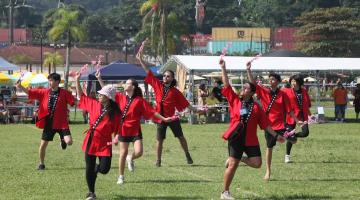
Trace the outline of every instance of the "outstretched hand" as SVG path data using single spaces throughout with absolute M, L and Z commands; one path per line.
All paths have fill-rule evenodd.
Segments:
M 251 70 L 251 62 L 249 62 L 251 61 L 247 62 L 246 67 L 247 70 Z
M 225 62 L 222 58 L 219 62 L 219 63 L 222 69 L 223 68 L 225 67 Z
M 98 69 L 95 74 L 95 76 L 97 79 L 101 78 L 101 73 L 99 69 Z
M 75 77 L 74 77 L 76 81 L 79 81 L 81 76 L 80 70 L 79 72 L 78 70 L 75 74 Z

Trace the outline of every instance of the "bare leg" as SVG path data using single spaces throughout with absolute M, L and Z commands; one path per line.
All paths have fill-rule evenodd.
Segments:
M 136 140 L 134 143 L 134 151 L 132 155 L 132 160 L 134 160 L 142 156 L 143 154 L 143 145 L 142 140 Z
M 41 141 L 39 149 L 39 154 L 40 164 L 44 164 L 45 155 L 47 146 L 48 146 L 48 141 L 42 140 Z
M 129 143 L 124 142 L 120 142 L 120 147 L 119 164 L 119 175 L 124 175 L 125 161 L 126 157 L 128 153 L 128 151 Z
M 186 139 L 184 136 L 180 136 L 182 137 L 178 137 L 178 138 L 183 150 L 184 150 L 185 153 L 188 152 L 188 147 Z
M 266 172 L 264 178 L 264 180 L 268 181 L 269 179 L 270 181 L 271 171 L 271 167 L 272 155 L 273 149 L 271 148 L 267 148 L 266 153 Z
M 260 168 L 262 164 L 261 157 L 259 156 L 257 157 L 243 158 L 240 160 L 249 166 L 255 168 Z
M 222 191 L 229 191 L 229 188 L 234 176 L 239 164 L 240 160 L 236 159 L 232 157 L 229 157 L 228 160 L 228 168 L 225 169 L 224 176 L 224 190 Z
M 158 139 L 156 145 L 157 161 L 157 165 L 159 161 L 160 162 L 159 165 L 160 167 L 161 163 L 162 152 L 164 139 Z

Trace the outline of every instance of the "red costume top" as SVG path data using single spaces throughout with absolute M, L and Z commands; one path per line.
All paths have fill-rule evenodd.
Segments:
M 305 88 L 301 88 L 302 103 L 302 107 L 300 107 L 298 102 L 295 90 L 291 88 L 284 88 L 283 90 L 287 95 L 288 96 L 290 101 L 291 109 L 299 120 L 307 121 L 308 119 L 308 115 L 310 114 L 310 110 L 309 109 L 311 106 L 310 98 L 306 89 Z M 296 123 L 294 119 L 288 114 L 286 118 L 287 125 L 288 124 L 294 124 Z
M 143 116 L 146 119 L 151 119 L 153 116 L 155 112 L 153 108 L 151 106 L 144 98 L 137 96 L 132 101 L 125 116 L 123 123 L 120 124 L 121 128 L 121 136 L 126 136 L 124 137 L 133 136 L 137 136 L 140 134 L 141 130 L 140 121 Z M 127 96 L 121 93 L 116 93 L 115 99 L 119 106 L 123 115 L 127 102 Z
M 291 107 L 290 104 L 289 99 L 285 92 L 279 89 L 277 89 L 277 93 L 273 103 L 267 115 L 271 124 L 271 126 L 274 130 L 278 130 L 285 129 L 285 124 L 286 114 L 290 112 Z M 256 86 L 256 93 L 257 95 L 260 99 L 262 105 L 265 112 L 267 112 L 268 109 L 270 104 L 271 103 L 273 98 L 272 99 L 271 89 L 267 88 L 262 85 L 258 84 Z
M 89 155 L 102 156 L 110 156 L 112 147 L 111 145 L 107 145 L 108 142 L 112 142 L 112 133 L 118 134 L 120 130 L 119 131 L 120 123 L 120 117 L 121 119 L 120 113 L 114 115 L 114 117 L 111 121 L 107 112 L 99 123 L 95 128 L 90 146 L 88 152 Z M 82 149 L 85 153 L 92 127 L 100 115 L 102 107 L 101 103 L 94 99 L 90 97 L 84 96 L 86 95 L 81 95 L 79 104 L 79 108 L 80 108 L 89 112 L 89 116 L 90 127 L 87 131 L 83 142 Z
M 175 113 L 175 109 L 180 112 L 187 108 L 189 105 L 189 103 L 183 95 L 177 88 L 173 87 L 170 88 L 168 93 L 166 97 L 162 103 L 163 105 L 163 113 L 161 113 L 161 103 L 164 93 L 164 86 L 158 79 L 154 77 L 153 73 L 150 70 L 145 79 L 145 83 L 146 82 L 153 87 L 155 93 L 156 103 L 156 111 L 165 117 L 172 117 Z
M 68 111 L 67 104 L 71 105 L 72 107 L 75 103 L 75 99 L 69 91 L 62 89 L 59 88 L 59 94 L 55 109 L 53 116 L 52 130 L 53 129 L 69 129 L 68 122 L 68 117 L 67 119 Z M 36 126 L 39 128 L 44 128 L 45 126 L 45 117 L 50 114 L 49 112 L 48 105 L 49 97 L 51 90 L 52 89 L 29 89 L 28 93 L 29 99 L 34 99 L 39 101 L 38 119 L 40 119 L 36 122 Z
M 252 113 L 247 123 L 246 134 L 245 146 L 255 146 L 259 145 L 257 134 L 257 125 L 259 125 L 261 129 L 264 129 L 271 124 L 270 123 L 264 111 L 258 103 L 254 102 Z M 223 135 L 223 138 L 226 139 L 230 136 L 232 132 L 240 122 L 241 118 L 240 113 L 241 105 L 241 101 L 237 94 L 232 90 L 231 86 L 227 86 L 222 89 L 222 93 L 227 99 L 229 103 L 230 121 L 230 126 L 227 130 Z

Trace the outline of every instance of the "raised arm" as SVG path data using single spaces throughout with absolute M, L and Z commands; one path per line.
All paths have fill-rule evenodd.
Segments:
M 21 81 L 19 81 L 21 80 L 17 81 L 15 86 L 20 90 L 21 90 L 25 93 L 28 94 L 28 89 L 24 87 L 21 85 Z
M 98 80 L 99 83 L 101 87 L 104 87 L 105 85 L 104 81 L 102 80 L 100 70 L 98 69 L 95 74 L 95 76 Z
M 145 48 L 141 49 L 140 49 L 136 56 L 136 57 L 139 61 L 142 67 L 145 71 L 147 74 L 150 70 L 150 69 L 145 63 L 143 59 L 143 49 Z M 144 42 L 146 42 L 145 40 Z
M 80 83 L 80 77 L 81 75 L 79 71 L 75 73 L 77 74 L 75 76 L 76 86 L 76 90 L 79 97 L 83 94 L 83 93 Z
M 224 60 L 220 60 L 219 64 L 220 64 L 222 72 L 222 82 L 224 83 L 224 87 L 228 87 L 230 85 L 228 77 L 226 70 L 225 62 Z
M 253 77 L 251 70 L 251 62 L 249 62 L 246 64 L 247 74 L 249 81 L 255 84 L 256 83 L 254 78 Z

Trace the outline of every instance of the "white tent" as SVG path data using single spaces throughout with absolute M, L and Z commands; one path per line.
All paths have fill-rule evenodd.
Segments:
M 237 72 L 242 72 L 246 71 L 246 63 L 252 60 L 252 71 L 263 71 L 267 72 L 271 71 L 288 72 L 326 71 L 360 71 L 360 58 L 339 58 L 317 57 L 259 57 L 255 59 L 252 57 L 240 57 L 231 56 L 223 58 L 226 63 L 226 67 L 229 73 L 239 71 Z M 219 64 L 220 56 L 199 56 L 177 55 L 173 55 L 168 61 L 159 71 L 162 72 L 168 69 L 170 69 L 176 72 L 176 78 L 178 81 L 179 90 L 183 91 L 185 87 L 186 78 L 185 74 L 192 76 L 197 72 L 217 72 L 221 71 Z M 194 79 L 190 78 L 190 82 Z
M 312 71 L 316 70 L 323 71 L 329 71 L 327 70 L 336 71 L 353 70 L 360 71 L 360 58 L 342 58 L 308 57 L 259 57 L 252 62 L 252 71 Z M 219 56 L 197 56 L 173 55 L 169 60 L 159 71 L 163 71 L 166 69 L 174 69 L 178 66 L 189 72 L 187 73 L 198 71 L 208 71 L 210 72 L 220 70 L 219 64 Z M 246 63 L 255 57 L 236 57 L 232 56 L 230 57 L 225 57 L 227 70 L 232 71 L 246 71 Z

